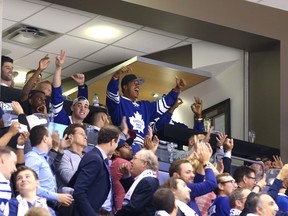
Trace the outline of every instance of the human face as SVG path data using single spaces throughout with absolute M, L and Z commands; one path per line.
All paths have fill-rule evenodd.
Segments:
M 185 203 L 188 203 L 190 200 L 191 199 L 190 196 L 191 189 L 187 187 L 187 185 L 183 180 L 179 179 L 175 180 L 177 181 L 177 189 L 172 189 L 172 190 L 174 193 L 175 199 L 179 200 Z
M 8 154 L 3 155 L 1 159 L 2 164 L 4 168 L 2 171 L 3 176 L 8 180 L 10 180 L 11 176 L 16 170 L 17 157 L 15 153 L 13 152 L 11 152 L 10 155 Z
M 42 92 L 38 92 L 34 94 L 30 101 L 31 104 L 34 110 L 36 110 L 38 112 L 43 113 L 44 111 L 43 105 L 44 106 L 46 106 L 46 99 L 45 94 L 41 93 Z
M 131 160 L 132 158 L 132 150 L 131 146 L 128 146 L 130 145 L 126 143 L 116 151 L 120 152 L 119 153 L 119 157 L 127 160 Z
M 133 176 L 137 176 L 141 174 L 145 169 L 146 171 L 147 162 L 144 160 L 143 159 L 142 154 L 139 152 L 137 152 L 131 161 L 132 168 L 131 169 L 131 175 Z
M 193 183 L 194 178 L 195 176 L 193 172 L 194 171 L 192 165 L 189 163 L 182 163 L 180 166 L 180 171 L 179 176 L 187 183 Z
M 26 192 L 35 191 L 35 194 L 38 186 L 39 186 L 39 182 L 35 177 L 32 171 L 30 170 L 24 170 L 20 172 L 19 172 L 17 176 L 16 177 L 16 185 L 17 189 L 20 193 L 22 195 Z
M 262 205 L 256 207 L 257 215 L 264 216 L 272 216 L 276 215 L 279 210 L 278 206 L 277 205 L 273 199 L 268 195 L 266 194 L 264 194 L 260 196 L 260 200 L 259 200 Z
M 88 146 L 87 145 L 87 137 L 86 133 L 84 129 L 80 127 L 76 127 L 78 128 L 75 128 L 75 132 L 72 136 L 72 138 L 71 143 L 74 144 L 84 147 Z
M 1 69 L 1 78 L 6 81 L 12 81 L 13 79 L 13 63 L 9 62 L 4 62 L 4 63 Z
M 220 180 L 218 184 L 218 188 L 220 189 L 220 195 L 229 196 L 232 192 L 234 190 L 237 188 L 237 184 L 233 178 L 232 176 L 223 176 Z
M 89 112 L 89 105 L 86 103 L 87 102 L 83 100 L 78 102 L 73 105 L 72 104 L 71 110 L 73 111 L 72 116 L 77 119 L 85 119 Z
M 246 188 L 250 190 L 252 190 L 256 183 L 256 176 L 254 172 L 251 172 L 249 175 L 245 176 L 244 175 L 245 187 Z
M 135 80 L 128 83 L 128 84 L 123 86 L 124 92 L 123 92 L 125 97 L 126 97 L 132 100 L 133 101 L 134 101 L 138 98 L 140 89 L 140 85 L 138 80 Z
M 248 189 L 244 189 L 242 192 L 242 198 L 238 200 L 241 202 L 237 203 L 240 205 L 238 205 L 238 209 L 242 211 L 244 209 L 245 203 L 247 199 L 248 195 L 252 192 Z
M 47 144 L 48 149 L 51 149 L 52 147 L 52 138 L 50 132 L 46 126 L 47 135 L 45 135 L 45 140 Z

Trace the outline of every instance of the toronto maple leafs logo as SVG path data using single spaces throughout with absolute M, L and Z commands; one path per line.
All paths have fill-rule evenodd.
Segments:
M 137 129 L 138 133 L 140 132 L 144 133 L 144 129 L 145 127 L 144 122 L 142 118 L 142 116 L 137 110 L 134 114 L 134 116 L 130 117 L 129 118 L 130 123 L 133 127 L 132 131 L 133 130 L 136 131 Z

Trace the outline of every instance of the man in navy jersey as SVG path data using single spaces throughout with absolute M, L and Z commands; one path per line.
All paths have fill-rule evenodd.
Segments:
M 134 140 L 134 144 L 139 144 L 137 145 L 142 146 L 144 142 L 144 138 L 148 131 L 148 126 L 151 121 L 160 116 L 164 114 L 174 103 L 177 99 L 179 94 L 185 85 L 186 85 L 185 80 L 176 78 L 176 87 L 171 90 L 167 95 L 160 100 L 154 102 L 144 101 L 145 100 L 137 101 L 140 90 L 140 85 L 143 84 L 143 79 L 139 79 L 133 74 L 128 74 L 123 77 L 121 81 L 121 85 L 123 96 L 120 96 L 119 91 L 119 82 L 121 74 L 129 72 L 130 68 L 124 67 L 114 73 L 107 87 L 106 103 L 108 110 L 109 114 L 114 125 L 120 125 L 123 116 L 126 116 L 128 128 L 136 133 L 136 137 Z M 141 148 L 135 150 L 135 145 L 134 146 L 134 153 Z

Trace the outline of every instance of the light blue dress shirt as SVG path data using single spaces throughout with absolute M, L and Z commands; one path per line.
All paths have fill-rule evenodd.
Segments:
M 36 147 L 33 147 L 31 151 L 25 154 L 25 165 L 33 169 L 37 174 L 39 178 L 39 181 L 40 185 L 37 190 L 37 195 L 45 198 L 50 201 L 57 201 L 58 196 L 56 188 L 57 188 L 56 184 L 56 180 L 54 175 L 48 162 L 49 159 L 47 154 Z

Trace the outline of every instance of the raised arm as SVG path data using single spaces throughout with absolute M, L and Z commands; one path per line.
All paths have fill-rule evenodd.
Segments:
M 47 68 L 50 63 L 50 59 L 48 55 L 48 53 L 46 56 L 39 61 L 39 65 L 37 69 L 33 75 L 27 82 L 24 86 L 22 92 L 22 96 L 21 101 L 24 101 L 28 99 L 29 92 L 36 86 L 34 86 L 37 79 L 42 72 Z
M 53 87 L 56 88 L 61 86 L 61 80 L 62 68 L 63 62 L 64 64 L 66 54 L 65 51 L 61 50 L 60 54 L 58 56 L 57 54 L 55 65 L 56 63 L 56 69 L 54 75 L 53 83 Z

